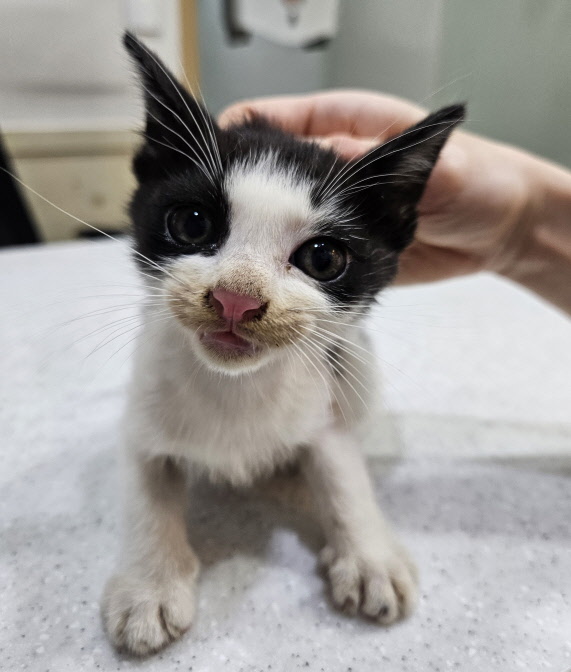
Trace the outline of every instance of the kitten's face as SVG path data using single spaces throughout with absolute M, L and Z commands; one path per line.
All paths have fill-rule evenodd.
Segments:
M 416 222 L 416 207 L 436 158 L 453 126 L 462 119 L 462 108 L 456 106 L 434 116 L 359 160 L 349 163 L 315 145 L 297 140 L 260 119 L 223 131 L 144 46 L 128 35 L 125 44 L 139 65 L 146 93 L 147 111 L 146 141 L 133 163 L 139 184 L 131 205 L 138 261 L 143 271 L 154 276 L 168 304 L 205 365 L 227 374 L 250 371 L 297 349 L 301 338 L 312 348 L 326 349 L 339 325 L 359 317 L 377 294 L 395 275 L 399 254 L 412 239 Z
M 262 154 L 255 158 L 224 162 L 225 167 L 217 198 L 197 198 L 189 208 L 188 202 L 170 207 L 166 213 L 168 235 L 183 245 L 170 267 L 172 276 L 164 279 L 173 312 L 190 333 L 198 354 L 209 364 L 218 369 L 237 371 L 254 368 L 293 345 L 303 335 L 314 328 L 317 319 L 326 317 L 332 304 L 317 276 L 336 278 L 338 283 L 347 269 L 346 255 L 350 253 L 340 241 L 327 238 L 322 233 L 323 224 L 331 215 L 326 208 L 312 203 L 310 182 L 292 170 L 278 164 L 272 154 Z M 193 243 L 197 236 L 203 242 Z
M 302 336 L 328 340 L 336 325 L 331 322 L 351 319 L 356 308 L 367 304 L 376 291 L 394 272 L 396 253 L 372 245 L 365 233 L 343 223 L 355 216 L 349 205 L 315 196 L 324 182 L 300 162 L 283 161 L 269 143 L 271 132 L 254 152 L 250 140 L 240 147 L 243 136 L 260 135 L 260 130 L 247 128 L 226 133 L 220 149 L 232 146 L 235 152 L 222 152 L 222 170 L 214 185 L 196 166 L 158 181 L 153 190 L 144 186 L 138 190 L 132 205 L 140 251 L 167 270 L 160 277 L 171 310 L 185 328 L 199 356 L 207 364 L 221 371 L 236 372 L 255 369 L 273 357 L 285 355 Z M 302 145 L 302 153 L 318 162 L 328 160 L 331 168 L 334 158 L 315 147 Z M 386 258 L 378 265 L 373 262 L 381 255 Z

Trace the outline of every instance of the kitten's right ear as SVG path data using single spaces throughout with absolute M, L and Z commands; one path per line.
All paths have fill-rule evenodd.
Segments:
M 176 79 L 158 57 L 130 32 L 125 32 L 123 39 L 124 45 L 136 65 L 144 94 L 146 117 L 145 135 L 146 141 L 134 159 L 133 168 L 139 182 L 163 176 L 168 172 L 168 168 L 186 163 L 197 167 L 209 176 L 213 181 L 220 170 L 216 137 L 218 130 L 215 122 L 206 110 Z

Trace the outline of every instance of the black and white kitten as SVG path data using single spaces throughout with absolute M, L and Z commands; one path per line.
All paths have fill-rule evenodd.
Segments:
M 314 498 L 326 541 L 321 556 L 335 604 L 388 625 L 411 612 L 416 599 L 415 568 L 379 512 L 354 433 L 365 410 L 362 395 L 373 386 L 375 376 L 364 354 L 363 329 L 355 329 L 376 296 L 395 276 L 399 255 L 413 239 L 417 205 L 442 146 L 465 112 L 461 104 L 443 109 L 359 159 L 349 162 L 318 146 L 295 138 L 260 118 L 223 130 L 140 41 L 127 33 L 124 43 L 137 65 L 143 85 L 147 110 L 145 141 L 133 161 L 138 186 L 131 203 L 136 258 L 149 292 L 127 414 L 124 452 L 126 471 L 126 528 L 120 568 L 107 584 L 102 605 L 106 628 L 114 644 L 138 655 L 154 652 L 180 636 L 192 623 L 199 563 L 185 529 L 186 476 L 198 472 L 240 486 L 289 463 L 298 462 Z

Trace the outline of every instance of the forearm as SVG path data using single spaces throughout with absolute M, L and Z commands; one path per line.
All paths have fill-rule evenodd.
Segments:
M 524 220 L 521 224 L 526 233 L 517 254 L 502 274 L 533 291 L 571 315 L 571 173 L 555 165 L 533 157 L 526 168 L 529 176 L 530 192 L 529 206 L 523 216 Z

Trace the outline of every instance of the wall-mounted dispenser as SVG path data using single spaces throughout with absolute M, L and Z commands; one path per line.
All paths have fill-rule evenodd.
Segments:
M 232 41 L 246 41 L 252 36 L 261 37 L 272 43 L 284 46 L 298 48 L 315 48 L 326 44 L 337 34 L 338 24 L 339 0 L 226 0 L 225 12 L 228 35 Z

